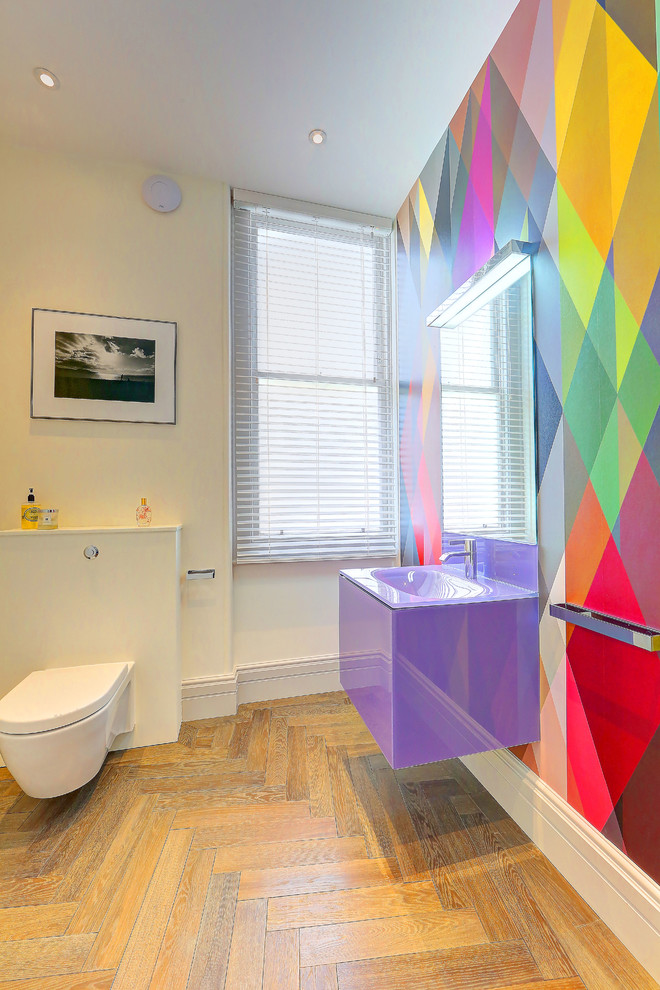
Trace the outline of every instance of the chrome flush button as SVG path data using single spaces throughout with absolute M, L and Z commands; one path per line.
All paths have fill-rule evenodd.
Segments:
M 84 548 L 83 553 L 85 558 L 90 560 L 95 558 L 99 556 L 99 550 L 97 546 L 93 545 L 89 545 Z

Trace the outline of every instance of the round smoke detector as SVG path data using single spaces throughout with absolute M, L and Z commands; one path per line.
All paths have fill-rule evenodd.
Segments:
M 142 193 L 144 201 L 153 209 L 160 212 L 172 212 L 180 205 L 182 197 L 180 186 L 171 178 L 164 175 L 152 175 L 143 182 Z

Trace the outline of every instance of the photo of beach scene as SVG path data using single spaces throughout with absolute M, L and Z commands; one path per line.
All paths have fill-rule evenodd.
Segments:
M 93 334 L 55 331 L 54 397 L 64 398 L 154 403 L 155 397 L 155 340 Z

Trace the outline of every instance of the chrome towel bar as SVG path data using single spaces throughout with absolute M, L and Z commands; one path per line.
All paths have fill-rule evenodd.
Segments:
M 569 623 L 586 628 L 622 642 L 627 643 L 651 652 L 660 651 L 660 629 L 627 621 L 589 608 L 568 603 L 559 603 L 550 605 L 550 614 Z

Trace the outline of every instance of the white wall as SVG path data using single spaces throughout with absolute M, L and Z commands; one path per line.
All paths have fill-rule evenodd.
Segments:
M 234 625 L 233 650 L 236 665 L 318 656 L 336 656 L 338 651 L 338 574 L 340 569 L 373 566 L 390 566 L 396 562 L 392 558 L 375 561 L 358 560 L 248 565 L 234 566 Z
M 184 193 L 181 207 L 169 216 L 151 211 L 141 200 L 141 183 L 158 165 L 126 165 L 24 149 L 0 147 L 0 273 L 0 313 L 2 424 L 0 428 L 0 530 L 19 526 L 19 507 L 31 485 L 40 498 L 59 508 L 61 527 L 132 525 L 140 496 L 147 496 L 153 510 L 153 525 L 182 524 L 182 569 L 215 566 L 217 580 L 183 584 L 182 622 L 183 678 L 229 673 L 236 665 L 337 654 L 338 638 L 337 572 L 341 566 L 362 566 L 359 561 L 300 564 L 243 565 L 232 570 L 229 522 L 230 500 L 228 293 L 228 189 L 220 183 L 176 175 Z M 173 426 L 30 420 L 31 309 L 35 307 L 178 322 L 177 425 Z
M 2 423 L 0 427 L 0 529 L 19 526 L 19 508 L 29 486 L 35 486 L 39 498 L 60 509 L 61 527 L 133 525 L 140 496 L 149 497 L 155 525 L 182 523 L 182 568 L 217 566 L 216 582 L 195 582 L 185 587 L 182 614 L 183 677 L 230 671 L 231 577 L 228 518 L 228 389 L 225 240 L 227 188 L 216 182 L 176 175 L 183 192 L 182 206 L 167 216 L 150 210 L 141 200 L 141 182 L 158 168 L 115 164 L 14 148 L 0 148 L 0 268 L 1 276 L 0 312 Z M 31 310 L 32 306 L 178 322 L 177 426 L 30 420 Z

